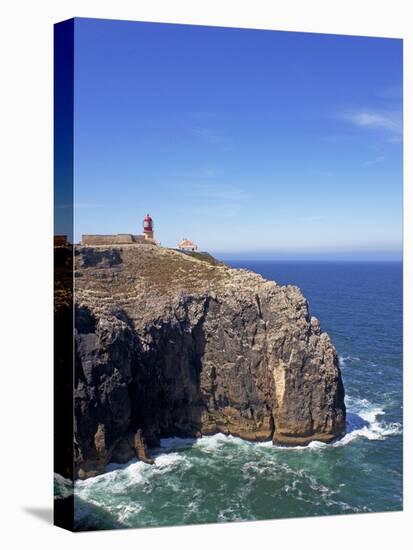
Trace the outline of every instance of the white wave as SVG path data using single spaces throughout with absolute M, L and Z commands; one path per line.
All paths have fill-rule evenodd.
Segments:
M 380 408 L 374 407 L 373 405 L 373 407 L 364 411 L 360 411 L 359 413 L 360 417 L 367 421 L 369 424 L 373 424 L 377 423 L 377 417 L 385 415 L 385 411 Z
M 124 493 L 125 489 L 129 487 L 143 484 L 147 482 L 147 478 L 150 471 L 151 466 L 135 459 L 126 465 L 108 464 L 109 471 L 100 475 L 83 480 L 77 480 L 75 484 L 75 494 L 82 496 L 90 500 L 91 496 L 97 491 L 101 491 L 115 496 Z M 116 469 L 114 468 L 120 466 Z
M 110 514 L 112 518 L 116 520 L 118 524 L 126 526 L 133 526 L 130 520 L 135 518 L 144 508 L 144 506 L 138 503 L 132 502 L 117 504 L 112 501 L 106 494 L 104 498 L 94 495 L 85 495 L 78 491 L 76 496 L 80 496 L 83 500 L 76 501 L 74 512 L 75 521 L 78 523 L 87 519 L 90 513 L 88 506 L 85 506 L 85 501 L 92 505 L 105 511 Z
M 357 356 L 349 355 L 339 355 L 338 358 L 340 367 L 344 367 L 348 365 L 350 363 L 362 363 L 369 366 L 370 367 L 378 367 L 378 364 L 370 360 L 366 360 L 361 358 Z
M 270 442 L 260 443 L 258 445 L 283 451 L 295 451 L 318 450 L 346 445 L 358 438 L 363 437 L 370 440 L 382 440 L 389 436 L 398 435 L 402 433 L 402 426 L 399 422 L 386 423 L 382 418 L 386 414 L 381 406 L 375 405 L 366 399 L 359 399 L 346 396 L 347 412 L 346 433 L 342 438 L 332 443 L 326 443 L 319 441 L 313 441 L 305 446 L 290 446 L 274 445 Z
M 106 473 L 83 480 L 77 480 L 75 484 L 75 494 L 91 502 L 95 499 L 97 494 L 103 494 L 117 498 L 123 495 L 130 489 L 138 486 L 143 492 L 147 492 L 151 486 L 152 480 L 158 476 L 162 476 L 176 470 L 184 470 L 191 466 L 191 462 L 183 453 L 173 452 L 169 452 L 160 454 L 154 458 L 154 464 L 152 465 L 136 460 L 131 461 L 127 465 L 109 464 Z
M 76 486 L 79 490 L 96 489 L 96 488 L 108 490 L 113 494 L 122 492 L 128 487 L 148 482 L 151 477 L 168 472 L 172 470 L 177 466 L 181 467 L 189 464 L 187 458 L 183 454 L 176 452 L 162 453 L 155 457 L 153 466 L 137 460 L 133 461 L 115 470 L 116 464 L 110 464 L 108 472 L 95 477 L 77 481 Z
M 347 395 L 347 432 L 342 438 L 332 443 L 313 441 L 305 446 L 294 446 L 288 447 L 277 445 L 273 445 L 271 441 L 253 443 L 234 436 L 219 433 L 211 436 L 204 436 L 197 439 L 169 438 L 161 440 L 161 446 L 154 455 L 155 465 L 149 465 L 137 460 L 132 461 L 125 465 L 109 464 L 106 473 L 84 480 L 77 480 L 75 484 L 75 493 L 90 499 L 96 490 L 106 491 L 115 496 L 123 493 L 127 487 L 141 485 L 144 492 L 151 485 L 151 481 L 154 477 L 175 471 L 180 471 L 190 468 L 194 463 L 194 459 L 179 451 L 189 447 L 196 447 L 204 453 L 213 455 L 228 445 L 237 446 L 241 450 L 247 450 L 252 447 L 266 454 L 267 449 L 277 453 L 304 451 L 316 452 L 333 447 L 340 447 L 348 444 L 359 438 L 364 438 L 368 440 L 382 440 L 402 433 L 402 425 L 396 422 L 388 423 L 385 420 L 386 413 L 382 406 L 373 404 L 366 399 L 353 398 Z M 267 464 L 260 462 L 260 464 L 247 462 L 244 474 L 255 470 L 267 469 Z M 57 476 L 56 482 L 62 486 L 62 480 Z M 273 470 L 274 464 L 270 464 L 268 468 Z M 254 473 L 262 473 L 261 470 Z
M 355 439 L 359 437 L 363 437 L 370 440 L 382 440 L 389 436 L 397 435 L 402 433 L 402 429 L 401 424 L 395 423 L 387 424 L 378 422 L 374 422 L 369 425 L 362 428 L 347 433 L 344 437 L 333 444 L 333 446 L 341 446 L 351 442 Z
M 137 515 L 143 510 L 143 506 L 139 504 L 135 503 L 129 503 L 125 505 L 120 505 L 116 506 L 117 512 L 118 510 L 117 517 L 119 522 L 126 524 L 128 524 L 130 519 Z
M 386 423 L 383 418 L 386 414 L 381 406 L 375 405 L 366 399 L 362 399 L 347 397 L 347 406 L 348 410 L 347 419 L 347 432 L 343 438 L 333 443 L 333 446 L 340 446 L 345 445 L 358 438 L 363 437 L 370 440 L 382 440 L 389 436 L 398 435 L 402 433 L 402 427 L 400 423 Z
M 256 443 L 256 446 L 265 448 L 268 447 L 273 447 L 273 444 L 271 440 L 267 441 L 261 442 Z
M 238 445 L 244 445 L 248 443 L 240 438 L 231 435 L 227 435 L 220 433 L 210 436 L 204 436 L 200 438 L 196 441 L 195 446 L 201 449 L 206 452 L 213 452 L 221 448 L 226 444 L 230 443 Z
M 155 467 L 160 470 L 164 471 L 166 470 L 170 471 L 172 469 L 177 465 L 187 462 L 186 457 L 182 454 L 176 452 L 172 452 L 174 453 L 169 453 L 161 454 L 155 458 Z
M 340 366 L 345 366 L 350 362 L 360 362 L 361 360 L 362 359 L 356 356 L 348 355 L 343 356 L 341 355 L 338 357 Z
M 325 443 L 320 441 L 312 441 L 306 445 L 293 445 L 289 446 L 273 444 L 269 445 L 268 446 L 278 450 L 285 451 L 298 451 L 315 450 L 324 448 L 329 446 L 330 444 Z
M 266 448 L 284 451 L 300 451 L 311 450 L 315 451 L 331 447 L 337 447 L 345 445 L 358 438 L 363 437 L 370 440 L 378 440 L 402 433 L 402 427 L 400 423 L 387 423 L 380 419 L 386 414 L 382 407 L 372 404 L 369 400 L 354 398 L 347 396 L 346 401 L 348 414 L 347 421 L 347 433 L 340 439 L 332 443 L 326 443 L 319 441 L 313 441 L 305 446 L 300 445 L 294 446 L 273 445 L 272 441 L 256 442 L 249 442 L 238 437 L 220 433 L 210 436 L 203 436 L 199 439 L 193 440 L 178 438 L 171 438 L 167 440 L 162 440 L 162 448 L 177 448 L 190 445 L 197 447 L 208 453 L 213 453 L 228 444 L 237 445 L 241 447 L 252 445 L 256 447 Z M 352 361 L 361 359 L 351 356 Z

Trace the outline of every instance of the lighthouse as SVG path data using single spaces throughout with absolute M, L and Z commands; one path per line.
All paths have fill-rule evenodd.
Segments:
M 154 240 L 153 221 L 153 220 L 149 214 L 147 214 L 144 219 L 143 222 L 143 232 L 146 240 Z

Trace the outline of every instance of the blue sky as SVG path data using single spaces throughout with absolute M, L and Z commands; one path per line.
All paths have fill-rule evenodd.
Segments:
M 402 237 L 402 40 L 389 39 L 84 19 L 75 21 L 75 239 L 83 233 L 141 232 L 142 217 L 149 211 L 155 221 L 156 238 L 167 246 L 175 246 L 183 236 L 196 240 L 201 249 L 230 257 L 394 259 L 400 257 Z

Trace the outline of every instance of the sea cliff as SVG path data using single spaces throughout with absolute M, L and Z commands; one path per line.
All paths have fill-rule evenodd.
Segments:
M 222 432 L 253 441 L 272 440 L 275 444 L 304 445 L 314 440 L 329 442 L 343 434 L 345 425 L 344 391 L 335 349 L 326 333 L 321 332 L 319 321 L 310 315 L 307 301 L 296 286 L 281 286 L 250 271 L 230 268 L 208 255 L 183 253 L 165 248 L 125 245 L 116 247 L 75 247 L 75 280 L 74 289 L 75 311 L 75 476 L 82 478 L 102 473 L 108 462 L 125 462 L 134 457 L 151 462 L 148 448 L 157 446 L 161 437 L 196 437 Z

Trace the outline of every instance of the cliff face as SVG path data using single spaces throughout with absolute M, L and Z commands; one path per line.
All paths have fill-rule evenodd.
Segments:
M 246 270 L 234 270 L 208 257 L 186 255 L 172 250 L 131 245 L 116 248 L 78 247 L 75 252 L 75 302 L 76 306 L 75 385 L 75 466 L 77 476 L 83 477 L 101 473 L 108 462 L 124 462 L 135 456 L 147 460 L 146 446 L 157 446 L 160 437 L 177 436 L 197 436 L 222 432 L 254 441 L 271 439 L 280 444 L 305 444 L 313 440 L 330 441 L 343 433 L 345 421 L 344 393 L 335 350 L 327 334 L 321 333 L 318 319 L 309 316 L 307 303 L 297 286 L 280 286 Z

